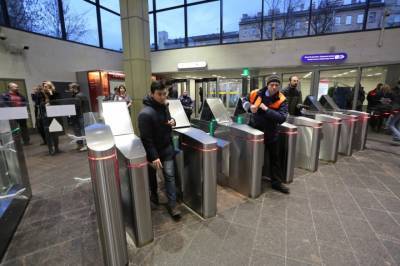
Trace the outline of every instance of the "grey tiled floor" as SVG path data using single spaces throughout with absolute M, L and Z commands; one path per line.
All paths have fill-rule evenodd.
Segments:
M 336 164 L 322 164 L 317 172 L 311 173 L 296 168 L 296 179 L 290 186 L 292 192 L 289 196 L 276 193 L 265 182 L 263 195 L 256 199 L 245 199 L 229 189 L 219 188 L 218 214 L 215 218 L 204 221 L 182 208 L 184 215 L 181 221 L 173 222 L 162 207 L 153 211 L 154 243 L 139 249 L 129 245 L 130 264 L 135 265 L 340 265 L 400 265 L 400 157 L 392 153 L 370 150 L 366 150 L 349 157 L 341 157 Z M 89 177 L 85 154 L 73 151 L 65 144 L 62 148 L 67 152 L 54 157 L 46 156 L 44 147 L 36 145 L 27 148 L 26 153 L 34 195 L 3 261 L 4 265 L 101 265 L 102 261 L 90 183 L 78 184 L 74 177 Z

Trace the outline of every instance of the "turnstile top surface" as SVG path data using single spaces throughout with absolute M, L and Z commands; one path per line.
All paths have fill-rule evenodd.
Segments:
M 355 115 L 347 114 L 340 112 L 332 112 L 332 114 L 333 116 L 341 118 L 343 120 L 358 120 L 358 117 Z
M 98 124 L 93 124 L 85 128 L 85 132 L 87 145 L 90 150 L 98 152 L 106 151 L 114 147 L 114 140 L 110 127 L 106 125 L 97 123 Z
M 126 102 L 115 102 L 109 101 L 111 102 L 102 102 L 102 113 L 105 123 L 105 124 L 109 125 L 111 129 L 114 136 L 121 135 L 129 134 L 133 134 L 134 132 Z
M 353 110 L 346 110 L 345 112 L 348 114 L 352 115 L 361 116 L 366 117 L 364 116 L 368 116 L 370 115 L 366 112 L 359 111 Z
M 289 132 L 297 132 L 297 126 L 291 124 L 286 122 L 282 123 L 284 124 L 279 125 L 279 127 L 280 131 Z
M 134 160 L 132 161 L 139 160 L 141 163 L 145 158 L 146 160 L 146 153 L 143 145 L 139 137 L 138 137 L 133 134 L 126 134 L 128 135 L 115 136 L 114 138 L 116 146 L 120 152 L 124 155 L 125 159 L 130 160 Z
M 296 126 L 301 126 L 314 127 L 318 127 L 322 126 L 322 122 L 318 121 L 317 120 L 305 117 L 301 117 L 289 116 L 287 118 L 287 122 L 291 123 L 289 124 L 293 124 Z
M 340 123 L 342 119 L 338 117 L 335 117 L 330 115 L 322 114 L 317 114 L 319 113 L 315 114 L 315 120 L 322 121 L 320 122 L 335 123 Z
M 215 118 L 218 123 L 224 123 L 231 122 L 232 120 L 229 113 L 226 109 L 221 100 L 222 99 L 216 98 L 207 98 L 206 100 L 211 110 L 211 111 Z
M 176 125 L 174 128 L 190 127 L 190 123 L 185 112 L 180 100 L 168 100 L 169 105 L 168 106 L 171 117 L 176 120 Z
M 230 130 L 234 135 L 241 136 L 248 138 L 255 139 L 263 139 L 264 137 L 264 132 L 263 132 L 252 127 L 246 124 L 239 124 L 231 122 L 229 123 L 225 123 L 221 125 L 224 126 L 230 129 Z
M 174 131 L 175 131 L 190 138 L 192 140 L 202 145 L 203 147 L 208 148 L 215 148 L 217 145 L 217 140 L 213 137 L 212 137 L 200 129 L 194 128 L 188 127 L 190 128 L 186 128 L 174 129 Z

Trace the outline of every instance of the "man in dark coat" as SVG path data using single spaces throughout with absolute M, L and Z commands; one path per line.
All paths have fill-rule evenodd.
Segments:
M 252 91 L 249 96 L 250 97 L 244 99 L 243 109 L 251 111 L 250 126 L 264 132 L 264 143 L 265 147 L 264 160 L 264 177 L 269 173 L 265 166 L 269 165 L 271 169 L 271 176 L 270 174 L 272 188 L 286 194 L 290 193 L 289 189 L 283 183 L 283 178 L 282 167 L 279 163 L 278 152 L 278 125 L 284 123 L 288 114 L 288 105 L 285 97 L 279 90 L 281 83 L 280 77 L 272 75 L 267 78 L 267 86 L 261 89 Z
M 179 218 L 181 214 L 177 206 L 176 199 L 175 174 L 174 163 L 174 149 L 172 143 L 172 127 L 176 125 L 175 120 L 170 115 L 167 104 L 167 90 L 163 84 L 159 82 L 153 82 L 151 86 L 151 91 L 150 95 L 146 96 L 143 101 L 144 107 L 139 114 L 138 120 L 140 136 L 146 151 L 148 161 L 151 163 L 149 167 L 149 181 L 151 193 L 151 201 L 158 206 L 159 203 L 157 191 L 157 178 L 156 176 L 157 170 L 162 170 L 164 175 L 168 204 L 167 208 L 170 214 L 173 218 Z
M 287 87 L 282 90 L 282 92 L 285 96 L 287 100 L 288 106 L 288 111 L 290 115 L 294 115 L 297 116 L 301 114 L 300 111 L 302 103 L 302 93 L 300 89 L 298 89 L 299 79 L 297 76 L 291 76 L 289 79 L 289 83 Z

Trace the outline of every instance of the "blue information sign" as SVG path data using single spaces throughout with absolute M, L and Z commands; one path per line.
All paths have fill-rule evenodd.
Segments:
M 301 57 L 301 61 L 304 63 L 338 63 L 342 62 L 346 60 L 348 56 L 347 53 L 325 53 L 323 54 L 310 54 L 304 55 Z

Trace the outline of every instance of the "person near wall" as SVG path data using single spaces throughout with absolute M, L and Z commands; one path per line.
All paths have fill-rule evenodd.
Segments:
M 128 108 L 130 108 L 132 104 L 132 98 L 127 94 L 125 85 L 122 85 L 122 84 L 118 86 L 118 90 L 117 93 L 114 98 L 114 101 L 121 101 L 126 102 Z
M 379 121 L 380 114 L 378 112 L 378 107 L 380 104 L 380 100 L 382 96 L 382 88 L 383 84 L 382 83 L 378 83 L 376 87 L 367 94 L 367 111 L 371 116 L 369 123 L 373 131 L 378 131 L 377 129 Z
M 72 94 L 72 97 L 75 99 L 76 115 L 71 117 L 71 121 L 73 128 L 75 136 L 84 136 L 84 121 L 83 114 L 89 112 L 90 112 L 89 103 L 89 102 L 86 96 L 81 92 L 80 85 L 77 83 L 70 83 L 69 85 L 69 89 Z M 82 151 L 86 151 L 87 149 L 86 145 L 85 145 L 83 140 L 78 140 L 77 143 L 77 150 Z
M 60 98 L 58 93 L 55 88 L 54 84 L 50 81 L 44 81 L 42 85 L 43 87 L 43 93 L 44 99 L 41 103 L 39 108 L 42 122 L 44 127 L 45 133 L 49 154 L 53 156 L 54 155 L 61 152 L 59 148 L 59 132 L 51 132 L 50 126 L 54 118 L 48 117 L 46 111 L 46 106 L 54 105 L 56 100 Z M 61 121 L 57 120 L 58 123 L 62 124 Z
M 290 193 L 290 189 L 283 184 L 283 176 L 282 167 L 279 162 L 278 149 L 278 125 L 284 123 L 288 114 L 288 105 L 285 96 L 279 91 L 281 84 L 280 76 L 272 75 L 267 78 L 266 87 L 258 90 L 253 90 L 248 97 L 244 97 L 243 108 L 246 110 L 251 112 L 250 124 L 249 125 L 259 130 L 264 132 L 264 145 L 265 149 L 264 158 L 263 176 L 270 178 L 272 188 L 286 194 Z M 266 169 L 269 164 L 270 169 Z
M 24 96 L 20 93 L 18 84 L 14 83 L 15 82 L 10 82 L 7 86 L 8 92 L 5 93 L 1 95 L 2 100 L 6 106 L 13 107 L 25 107 L 28 105 L 26 97 Z M 31 145 L 30 140 L 29 134 L 27 126 L 27 119 L 17 119 L 15 122 L 17 123 L 21 131 L 22 138 L 24 146 L 25 145 Z
M 202 87 L 199 87 L 199 93 L 200 105 L 198 113 L 199 111 L 200 113 L 203 107 L 204 96 L 203 89 Z
M 167 90 L 162 82 L 152 82 L 150 94 L 143 99 L 144 108 L 140 112 L 138 118 L 138 124 L 141 138 L 147 154 L 147 158 L 150 163 L 148 168 L 149 172 L 149 182 L 151 194 L 150 199 L 155 205 L 159 204 L 157 177 L 157 170 L 162 171 L 165 179 L 165 185 L 168 201 L 167 210 L 173 218 L 179 218 L 181 214 L 178 208 L 176 200 L 175 172 L 174 157 L 174 150 L 172 142 L 172 127 L 176 125 L 176 121 L 171 116 L 168 109 L 167 98 Z
M 392 87 L 391 96 L 392 112 L 392 116 L 389 123 L 389 129 L 391 130 L 392 134 L 393 141 L 400 142 L 400 81 L 399 79 L 397 84 L 393 89 Z
M 180 101 L 189 120 L 189 122 L 193 111 L 193 101 L 190 96 L 189 96 L 187 91 L 185 90 L 179 98 Z
M 164 86 L 167 88 L 168 92 L 168 99 L 178 99 L 178 93 L 177 89 L 173 86 L 174 84 L 172 80 L 167 80 L 164 82 Z
M 378 106 L 377 107 L 377 113 L 379 114 L 377 128 L 377 132 L 381 132 L 381 129 L 388 130 L 388 123 L 390 119 L 390 115 L 392 110 L 392 91 L 390 85 L 386 84 L 384 84 L 381 89 L 381 93 Z
M 283 95 L 285 96 L 288 104 L 288 110 L 290 115 L 298 116 L 301 115 L 300 110 L 301 110 L 302 102 L 302 93 L 300 89 L 298 89 L 299 82 L 299 78 L 298 77 L 294 75 L 289 78 L 289 83 L 287 87 L 283 89 L 282 90 Z
M 31 98 L 34 104 L 35 124 L 36 128 L 42 139 L 42 143 L 39 145 L 47 145 L 46 137 L 43 122 L 43 120 L 39 118 L 41 117 L 40 111 L 41 113 L 40 104 L 45 101 L 44 100 L 43 86 L 41 85 L 37 85 L 39 86 L 36 86 L 32 89 Z

